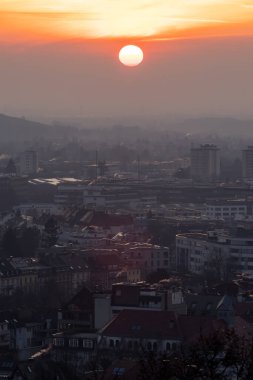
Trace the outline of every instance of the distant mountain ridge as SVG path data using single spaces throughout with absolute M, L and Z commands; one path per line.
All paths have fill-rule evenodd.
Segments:
M 0 114 L 0 138 L 1 142 L 20 141 L 26 141 L 41 138 L 45 138 L 43 139 L 58 137 L 60 132 L 64 134 L 70 134 L 71 128 L 67 127 L 59 126 L 54 126 L 33 121 L 28 120 L 24 118 L 13 117 L 2 114 Z
M 245 135 L 250 134 L 252 135 L 253 129 L 253 120 L 246 120 L 227 117 L 204 117 L 202 118 L 197 118 L 187 119 L 182 122 L 178 123 L 179 130 L 193 132 L 199 132 L 225 134 L 231 133 L 236 135 L 236 134 L 240 135 L 241 134 Z
M 115 133 L 115 120 L 106 118 L 90 119 L 84 118 L 80 118 L 78 124 L 74 118 L 65 121 L 61 120 L 52 125 L 44 123 L 33 121 L 23 118 L 9 116 L 4 114 L 0 114 L 0 142 L 18 142 L 35 140 L 42 138 L 46 140 L 71 138 L 75 136 L 78 137 L 87 133 L 92 133 L 98 130 L 105 130 L 112 129 Z M 192 118 L 170 121 L 163 120 L 160 124 L 157 130 L 167 130 L 171 132 L 176 132 L 200 134 L 234 135 L 253 138 L 253 120 L 245 120 L 227 117 L 201 117 L 199 118 Z M 153 130 L 153 124 L 152 120 L 147 120 L 144 118 L 134 125 L 136 129 L 143 128 Z M 130 132 L 133 124 L 129 123 L 123 118 L 120 128 Z

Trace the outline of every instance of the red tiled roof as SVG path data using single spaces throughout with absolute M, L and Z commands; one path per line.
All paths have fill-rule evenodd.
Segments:
M 120 265 L 122 264 L 122 260 L 121 259 L 118 255 L 114 254 L 105 254 L 103 255 L 99 255 L 95 257 L 94 258 L 95 264 L 98 266 L 103 267 L 101 266 L 116 265 Z
M 200 335 L 205 336 L 211 335 L 213 333 L 218 330 L 221 330 L 226 328 L 225 322 L 221 320 L 217 320 L 209 316 L 186 316 L 181 315 L 178 318 L 181 331 L 184 342 L 194 341 L 198 339 Z
M 133 223 L 133 219 L 131 215 L 127 215 L 109 214 L 101 212 L 94 212 L 94 213 L 92 217 L 89 221 L 89 225 L 93 225 L 97 226 L 106 227 L 118 226 L 127 225 L 132 225 Z
M 222 330 L 226 328 L 225 322 L 211 317 L 200 316 L 177 316 L 174 312 L 170 311 L 135 310 L 124 310 L 119 314 L 100 331 L 104 336 L 137 338 L 138 339 L 144 338 L 153 339 L 172 339 L 187 342 L 191 342 L 198 339 L 202 335 L 208 336 L 218 330 Z
M 176 316 L 174 312 L 168 311 L 158 311 L 136 310 L 124 310 L 118 315 L 101 330 L 101 333 L 106 336 L 139 338 L 160 339 L 181 339 L 181 335 Z

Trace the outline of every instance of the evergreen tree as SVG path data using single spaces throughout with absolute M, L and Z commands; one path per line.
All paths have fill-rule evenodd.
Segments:
M 43 243 L 44 247 L 49 248 L 53 246 L 57 243 L 58 237 L 58 227 L 57 222 L 54 217 L 50 217 L 45 224 L 44 228 L 43 239 Z
M 9 227 L 5 232 L 2 239 L 2 247 L 7 257 L 8 256 L 18 256 L 19 254 L 19 250 L 20 250 L 18 238 L 16 229 Z
M 20 240 L 20 244 L 22 255 L 23 256 L 30 257 L 34 256 L 34 255 L 36 251 L 39 246 L 40 238 L 40 234 L 39 230 L 35 227 L 30 227 L 23 230 Z

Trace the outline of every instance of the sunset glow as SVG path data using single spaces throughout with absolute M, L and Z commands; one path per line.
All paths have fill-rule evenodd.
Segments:
M 171 0 L 132 0 L 124 1 L 102 0 L 1 0 L 0 9 L 1 41 L 9 41 L 57 38 L 131 38 L 137 38 L 147 40 L 177 38 L 181 37 L 185 38 L 193 36 L 246 35 L 253 34 L 253 1 L 241 0 L 222 1 L 218 0 L 183 0 L 179 1 Z

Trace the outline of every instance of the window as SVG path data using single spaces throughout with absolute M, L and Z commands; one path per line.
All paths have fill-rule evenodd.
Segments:
M 172 343 L 172 350 L 175 351 L 176 351 L 177 348 L 177 344 L 176 343 Z
M 109 344 L 110 347 L 114 347 L 114 340 L 112 339 L 110 339 Z
M 60 347 L 64 346 L 64 338 L 54 338 L 53 340 L 53 344 L 56 346 Z
M 212 306 L 209 302 L 206 307 L 206 310 L 209 311 L 211 310 L 211 306 Z
M 79 345 L 79 343 L 78 339 L 76 339 L 72 338 L 74 339 L 69 339 L 69 347 L 78 347 Z
M 168 252 L 164 252 L 164 258 L 168 258 Z
M 153 351 L 157 351 L 157 342 L 154 342 L 153 345 Z
M 150 350 L 152 349 L 152 345 L 151 342 L 148 342 L 147 345 L 147 349 Z
M 164 260 L 164 266 L 166 266 L 167 268 L 168 264 L 168 260 Z
M 131 329 L 136 331 L 140 331 L 141 330 L 141 326 L 139 325 L 133 325 Z
M 167 342 L 166 345 L 166 350 L 169 351 L 171 350 L 171 346 L 170 342 Z
M 125 368 L 114 368 L 112 372 L 113 375 L 117 376 L 118 379 L 118 375 L 120 377 L 124 375 L 125 371 Z
M 93 341 L 89 339 L 84 339 L 83 342 L 83 347 L 86 348 L 93 348 Z
M 132 350 L 133 345 L 132 342 L 133 341 L 128 341 L 128 349 L 131 350 Z

